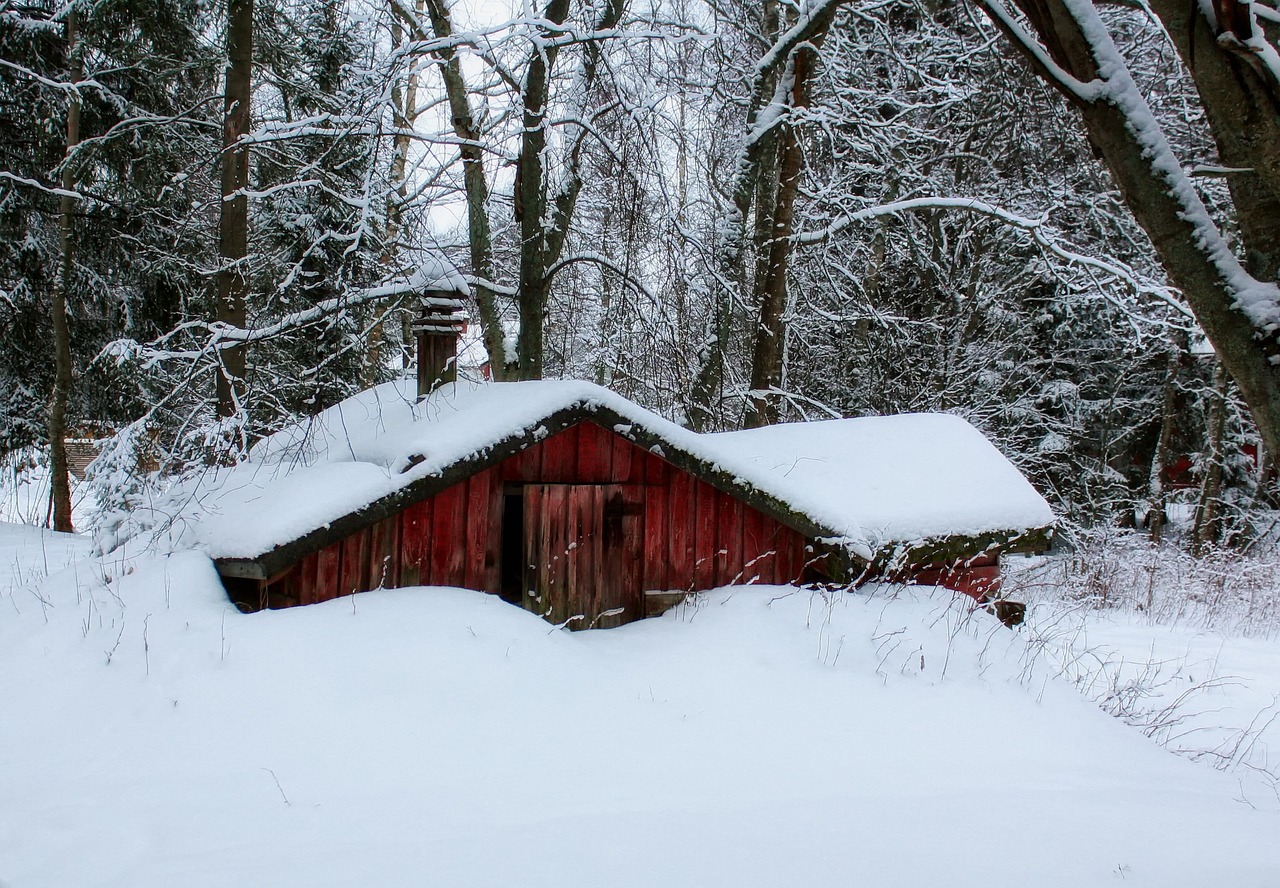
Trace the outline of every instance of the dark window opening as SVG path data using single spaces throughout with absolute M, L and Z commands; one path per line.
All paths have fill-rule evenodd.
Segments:
M 503 501 L 500 572 L 501 588 L 500 597 L 509 603 L 522 604 L 524 596 L 524 501 L 523 490 L 505 492 Z
M 268 608 L 267 592 L 262 583 L 254 579 L 222 576 L 222 582 L 230 600 L 241 612 L 249 613 Z

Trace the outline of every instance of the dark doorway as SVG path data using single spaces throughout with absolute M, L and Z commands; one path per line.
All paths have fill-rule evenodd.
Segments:
M 526 562 L 524 547 L 525 523 L 524 507 L 525 501 L 523 486 L 508 486 L 503 497 L 500 567 L 500 597 L 509 603 L 522 605 L 526 590 L 524 581 Z

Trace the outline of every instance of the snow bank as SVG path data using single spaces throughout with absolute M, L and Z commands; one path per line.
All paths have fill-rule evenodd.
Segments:
M 837 886 L 1088 886 L 1280 885 L 1277 817 L 1236 802 L 1234 780 L 1172 755 L 1088 703 L 1038 662 L 1023 639 L 943 592 L 817 595 L 785 587 L 710 593 L 700 607 L 606 631 L 564 632 L 491 596 L 449 589 L 412 589 L 367 593 L 307 608 L 243 615 L 229 607 L 209 560 L 191 552 L 133 563 L 84 562 L 0 601 L 0 674 L 5 678 L 0 747 L 0 881 L 13 888 L 427 886 Z
M 537 430 L 552 414 L 572 407 L 605 408 L 674 447 L 788 503 L 866 557 L 883 545 L 946 535 L 1028 530 L 1052 523 L 1050 507 L 1011 464 L 977 431 L 956 416 L 916 415 L 794 424 L 736 433 L 702 435 L 687 430 L 599 386 L 583 382 L 552 381 L 446 386 L 419 403 L 410 381 L 402 381 L 373 388 L 258 444 L 247 463 L 216 475 L 203 476 L 188 498 L 190 515 L 200 523 L 189 540 L 215 557 L 255 557 L 468 457 L 486 453 L 502 441 Z

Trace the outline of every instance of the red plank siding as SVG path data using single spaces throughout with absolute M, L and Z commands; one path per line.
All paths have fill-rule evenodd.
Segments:
M 776 582 L 775 577 L 776 558 L 774 554 L 773 534 L 769 533 L 772 523 L 762 513 L 752 508 L 744 508 L 743 513 L 742 558 L 743 572 L 741 582 L 770 584 Z
M 613 470 L 613 441 L 619 436 L 591 422 L 585 422 L 575 427 L 578 434 L 577 447 L 577 467 L 573 482 L 579 484 L 603 484 L 617 480 Z
M 341 563 L 339 571 L 338 597 L 367 590 L 368 546 L 369 532 L 367 528 L 350 535 L 341 542 Z
M 702 481 L 695 481 L 694 543 L 695 547 L 694 582 L 692 587 L 695 591 L 715 588 L 715 572 L 717 552 L 720 546 L 721 538 L 717 521 L 717 491 Z
M 398 559 L 396 556 L 395 535 L 398 522 L 391 518 L 376 523 L 370 530 L 369 575 L 369 588 L 394 588 L 397 584 L 396 568 Z
M 318 576 L 316 593 L 313 597 L 313 601 L 320 602 L 336 598 L 338 594 L 339 582 L 339 573 L 342 543 L 336 542 L 319 551 L 318 555 Z
M 610 626 L 643 616 L 646 591 L 693 591 L 734 583 L 795 582 L 805 568 L 805 538 L 752 507 L 677 468 L 610 429 L 585 423 L 545 438 L 512 457 L 310 556 L 270 586 L 272 601 L 309 603 L 379 586 L 456 585 L 500 593 L 504 497 L 509 488 L 523 491 L 525 587 L 540 596 L 529 607 L 558 623 L 582 612 L 584 625 Z M 979 591 L 991 579 L 979 570 L 954 582 Z M 622 618 L 604 618 L 599 615 L 616 607 L 626 610 Z
M 319 552 L 308 555 L 298 565 L 298 587 L 297 591 L 298 603 L 303 604 L 315 603 L 315 597 L 318 584 L 318 572 Z
M 670 588 L 687 591 L 694 588 L 695 541 L 694 526 L 694 494 L 696 479 L 684 472 L 672 471 L 667 489 L 669 501 L 667 523 L 656 531 L 667 535 L 667 562 L 670 573 Z
M 624 484 L 643 484 L 644 462 L 636 456 L 639 451 L 638 447 L 632 442 L 618 434 L 614 433 L 609 436 L 612 447 L 612 479 Z
M 777 581 L 781 583 L 793 583 L 799 580 L 805 562 L 804 549 L 805 541 L 802 536 L 790 528 L 780 525 L 776 538 L 777 542 L 778 564 Z
M 643 487 L 643 537 L 644 587 L 648 590 L 667 590 L 682 583 L 683 577 L 671 573 L 667 555 L 668 547 L 667 537 L 668 529 L 668 490 L 661 486 L 647 486 Z
M 620 624 L 645 616 L 644 579 L 644 488 L 639 485 L 622 485 L 617 488 L 622 503 L 621 538 L 618 542 L 622 549 L 620 559 L 620 606 L 625 609 L 624 613 L 616 622 Z
M 524 509 L 523 528 L 524 534 L 522 576 L 522 601 L 525 608 L 536 613 L 545 613 L 545 606 L 542 600 L 543 591 L 535 587 L 535 578 L 537 574 L 537 565 L 541 563 L 543 547 L 543 488 L 535 484 L 525 487 L 523 502 Z
M 552 435 L 540 443 L 542 454 L 541 480 L 548 483 L 571 483 L 578 479 L 576 473 L 578 453 L 579 426 L 575 426 Z
M 484 590 L 486 583 L 485 561 L 489 540 L 490 516 L 490 484 L 494 472 L 487 470 L 474 475 L 466 481 L 465 544 L 463 578 L 462 584 L 465 588 Z
M 637 447 L 635 452 L 637 456 L 643 453 L 645 483 L 651 486 L 668 484 L 668 470 L 677 471 L 668 463 L 655 453 Z
M 739 501 L 717 490 L 717 505 L 718 523 L 717 530 L 719 537 L 715 562 L 715 584 L 721 586 L 741 582 L 744 570 L 743 559 L 743 530 L 745 506 Z
M 504 481 L 513 482 L 530 482 L 540 480 L 542 473 L 542 447 L 540 441 L 502 462 L 500 466 L 501 477 Z
M 445 489 L 434 496 L 429 553 L 429 570 L 424 571 L 423 584 L 447 586 L 461 586 L 465 583 L 466 533 L 465 512 L 467 500 L 465 482 Z
M 409 506 L 401 514 L 400 551 L 400 580 L 403 585 L 409 586 L 423 584 L 429 581 L 429 556 L 434 498 L 429 498 Z
M 504 500 L 505 491 L 500 467 L 493 467 L 489 472 L 489 497 L 486 512 L 487 519 L 486 540 L 482 556 L 483 564 L 481 590 L 498 595 L 502 590 L 501 559 Z

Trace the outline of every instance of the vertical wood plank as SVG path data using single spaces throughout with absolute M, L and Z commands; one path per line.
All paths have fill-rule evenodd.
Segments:
M 622 622 L 640 619 L 646 616 L 644 570 L 644 496 L 646 488 L 642 485 L 620 485 L 619 489 L 623 505 L 621 533 L 621 605 L 627 609 Z
M 668 519 L 665 525 L 654 530 L 659 534 L 667 534 L 668 588 L 688 591 L 694 588 L 695 537 L 694 516 L 694 478 L 683 470 L 672 470 L 668 490 Z
M 613 468 L 613 441 L 619 436 L 590 421 L 584 421 L 577 426 L 578 434 L 577 468 L 574 480 L 578 483 L 602 484 L 614 481 Z
M 514 455 L 501 463 L 501 476 L 503 481 L 518 482 L 528 482 L 537 481 L 541 475 L 541 467 L 543 451 L 542 442 L 536 442 L 524 450 Z
M 370 529 L 370 543 L 368 588 L 394 588 L 394 530 L 395 524 L 394 519 L 385 519 L 374 524 Z
M 804 538 L 792 529 L 780 524 L 777 536 L 778 544 L 778 582 L 785 584 L 792 584 L 798 582 L 804 562 Z
M 656 485 L 667 485 L 669 464 L 659 456 L 651 451 L 645 450 L 640 450 L 643 456 L 645 483 L 651 486 Z
M 298 604 L 302 605 L 314 603 L 318 576 L 318 561 L 319 553 L 315 552 L 305 557 L 298 566 Z
M 545 575 L 544 615 L 554 623 L 562 622 L 568 618 L 567 569 L 567 537 L 569 522 L 566 491 L 564 485 L 546 485 L 544 491 L 542 524 L 543 552 L 543 568 Z
M 702 481 L 695 481 L 695 546 L 694 589 L 703 590 L 714 588 L 717 551 L 719 540 L 716 524 L 717 520 L 717 491 Z
M 338 593 L 341 556 L 341 541 L 325 547 L 317 553 L 317 580 L 313 602 L 319 602 L 331 600 L 337 597 Z
M 397 514 L 386 519 L 388 544 L 387 553 L 389 557 L 388 568 L 388 582 L 390 588 L 398 588 L 402 586 L 400 549 L 400 536 L 402 529 L 402 522 L 401 515 Z
M 464 519 L 466 504 L 466 482 L 447 487 L 433 497 L 429 564 L 429 580 L 424 577 L 423 582 L 433 585 L 462 586 L 465 581 L 464 569 L 466 550 L 466 525 Z
M 489 533 L 491 518 L 489 513 L 492 470 L 485 470 L 469 478 L 466 483 L 467 504 L 464 519 L 466 525 L 464 567 L 464 584 L 466 588 L 483 591 L 486 584 L 486 553 L 489 547 Z
M 338 597 L 344 596 L 367 589 L 368 559 L 368 528 L 350 535 L 341 541 L 341 561 L 339 571 L 339 580 Z
M 635 444 L 615 432 L 611 437 L 612 451 L 612 466 L 611 473 L 614 480 L 621 484 L 643 484 L 643 460 L 635 460 L 634 456 L 638 449 Z
M 400 551 L 400 583 L 405 586 L 411 586 L 429 583 L 430 551 L 433 505 L 433 498 L 428 498 L 411 505 L 401 514 Z
M 545 573 L 541 565 L 544 551 L 543 522 L 542 517 L 545 509 L 544 498 L 545 488 L 540 485 L 527 485 L 524 492 L 525 509 L 522 578 L 522 598 L 525 609 L 540 614 L 545 612 L 543 584 Z
M 632 619 L 630 608 L 629 590 L 625 565 L 625 503 L 622 487 L 617 485 L 602 485 L 601 490 L 602 497 L 599 553 L 600 563 L 597 571 L 601 578 L 599 602 L 601 614 L 595 621 L 596 628 L 610 628 Z M 619 609 L 623 611 L 621 615 L 604 616 L 604 612 Z
M 644 489 L 643 525 L 644 533 L 643 559 L 644 563 L 644 590 L 664 591 L 672 587 L 673 580 L 668 569 L 666 530 L 668 525 L 668 490 L 663 486 L 645 484 Z
M 776 557 L 774 553 L 774 541 L 767 529 L 768 525 L 776 523 L 754 508 L 746 507 L 743 511 L 743 553 L 744 575 L 741 582 L 748 583 L 753 582 L 765 584 L 772 584 L 776 582 Z
M 715 581 L 717 585 L 728 585 L 742 582 L 744 573 L 743 556 L 743 536 L 744 512 L 747 507 L 738 500 L 717 490 L 717 534 L 718 534 Z
M 502 566 L 504 491 L 504 486 L 499 472 L 496 467 L 490 471 L 489 498 L 487 508 L 488 524 L 486 542 L 483 557 L 483 576 L 481 589 L 493 594 L 502 594 Z
M 599 575 L 596 549 L 599 543 L 595 525 L 599 511 L 597 501 L 602 488 L 597 485 L 570 485 L 565 487 L 568 522 L 565 551 L 566 617 L 579 617 L 570 627 L 577 629 L 588 628 L 598 610 L 598 599 L 602 579 Z

